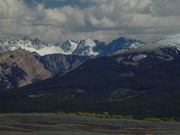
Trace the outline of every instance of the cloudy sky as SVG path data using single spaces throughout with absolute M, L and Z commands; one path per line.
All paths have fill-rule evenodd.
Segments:
M 107 41 L 111 41 L 111 40 L 121 36 L 128 36 L 137 38 L 141 38 L 145 40 L 150 40 L 163 37 L 169 35 L 180 33 L 180 0 L 0 0 L 0 36 L 14 36 L 16 37 L 26 35 L 30 36 L 34 38 L 36 37 L 46 41 L 51 41 L 55 42 L 59 41 L 63 41 L 67 39 L 73 39 L 73 40 L 89 38 L 102 40 Z

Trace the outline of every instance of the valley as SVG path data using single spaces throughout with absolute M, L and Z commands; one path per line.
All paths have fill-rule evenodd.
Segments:
M 75 116 L 62 115 L 50 113 L 42 114 L 38 113 L 35 113 L 31 114 L 0 114 L 0 134 L 7 135 L 42 135 L 40 134 L 47 135 L 60 135 L 58 134 L 65 135 L 109 135 L 163 135 L 179 135 L 180 131 L 180 125 L 179 123 L 171 122 L 172 123 L 166 122 L 150 122 L 146 121 L 128 120 L 105 119 L 89 118 L 85 117 Z

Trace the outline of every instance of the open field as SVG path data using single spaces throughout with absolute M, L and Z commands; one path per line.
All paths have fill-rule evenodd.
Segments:
M 68 116 L 56 114 L 37 114 L 33 113 L 35 114 L 0 114 L 0 135 L 179 135 L 180 133 L 180 123 L 174 123 L 152 122 L 123 120 L 113 120 L 101 119 L 89 118 L 73 116 Z

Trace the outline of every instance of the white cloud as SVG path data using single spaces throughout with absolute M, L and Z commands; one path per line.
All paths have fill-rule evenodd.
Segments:
M 50 8 L 44 7 L 44 5 L 38 2 L 35 7 L 31 7 L 26 4 L 24 0 L 0 0 L 0 27 L 1 35 L 28 35 L 50 41 L 52 40 L 54 41 L 70 39 L 91 38 L 95 38 L 105 40 L 110 40 L 115 38 L 115 37 L 124 35 L 127 36 L 136 36 L 141 35 L 146 36 L 169 34 L 180 32 L 180 12 L 179 8 L 180 2 L 179 0 L 112 0 L 79 0 L 80 2 L 85 3 L 92 3 L 92 5 L 85 8 L 81 8 L 77 6 L 73 6 L 67 5 L 62 7 L 56 8 Z M 65 0 L 55 0 L 61 2 Z

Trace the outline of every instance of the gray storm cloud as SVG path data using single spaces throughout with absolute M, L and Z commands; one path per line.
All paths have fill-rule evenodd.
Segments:
M 0 0 L 0 27 L 1 35 L 4 36 L 12 35 L 17 36 L 28 35 L 33 37 L 37 37 L 43 40 L 50 41 L 56 41 L 70 39 L 74 39 L 74 40 L 86 38 L 90 38 L 104 40 L 108 41 L 122 35 L 129 36 L 138 36 L 143 37 L 165 35 L 175 34 L 180 32 L 180 12 L 179 8 L 180 2 L 179 0 L 79 0 L 79 3 L 84 3 L 88 2 L 93 4 L 90 6 L 83 8 L 76 5 L 75 6 L 69 5 L 54 8 L 46 7 L 44 3 L 40 3 L 36 2 L 35 6 L 28 6 L 27 1 L 19 0 Z M 65 0 L 53 0 L 61 2 Z

